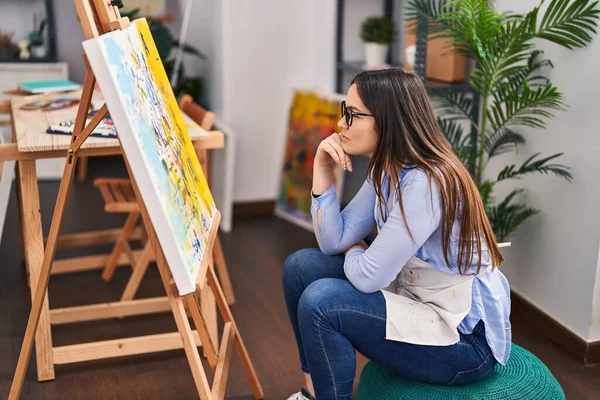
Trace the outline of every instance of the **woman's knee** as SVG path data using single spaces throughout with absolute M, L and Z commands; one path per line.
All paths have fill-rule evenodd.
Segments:
M 319 249 L 313 248 L 307 248 L 295 252 L 288 256 L 284 263 L 283 274 L 283 278 L 284 288 L 299 281 L 299 279 L 306 275 L 306 271 L 309 269 L 312 263 L 311 260 L 319 254 L 322 254 Z
M 313 318 L 322 315 L 328 311 L 339 308 L 344 306 L 344 300 L 349 293 L 356 290 L 349 281 L 333 278 L 323 278 L 311 283 L 304 291 L 299 302 L 298 314 L 304 316 L 304 318 Z

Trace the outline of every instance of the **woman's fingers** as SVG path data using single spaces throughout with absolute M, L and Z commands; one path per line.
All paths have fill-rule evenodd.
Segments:
M 341 165 L 347 170 L 352 171 L 352 166 L 351 157 L 346 153 L 345 152 L 342 145 L 341 138 L 338 134 L 334 134 L 332 135 L 331 136 L 331 140 L 335 142 L 336 146 L 336 148 L 341 156 L 342 158 L 342 163 Z
M 352 163 L 351 158 L 348 154 L 344 153 L 346 161 L 346 168 L 347 170 L 352 171 Z
M 337 164 L 341 166 L 346 170 L 352 171 L 352 164 L 350 156 L 346 154 L 342 146 L 340 137 L 336 134 L 331 135 L 323 141 L 323 150 L 325 150 Z
M 340 144 L 336 142 L 333 140 L 328 140 L 327 143 L 327 149 L 328 151 L 336 162 L 338 164 L 345 168 L 345 154 Z

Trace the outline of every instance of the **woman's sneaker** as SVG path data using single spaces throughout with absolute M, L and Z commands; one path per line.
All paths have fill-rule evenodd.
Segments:
M 305 388 L 302 388 L 302 390 L 290 396 L 287 400 L 315 400 L 314 397 L 311 396 Z

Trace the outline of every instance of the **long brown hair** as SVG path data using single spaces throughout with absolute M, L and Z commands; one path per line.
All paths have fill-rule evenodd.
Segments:
M 478 189 L 467 169 L 456 155 L 448 142 L 440 131 L 435 114 L 424 86 L 421 81 L 414 73 L 395 68 L 362 72 L 353 79 L 352 83 L 357 85 L 358 92 L 364 104 L 374 116 L 378 138 L 377 145 L 369 164 L 368 173 L 372 180 L 380 204 L 386 204 L 386 197 L 382 192 L 381 178 L 385 172 L 391 176 L 391 187 L 395 188 L 404 221 L 407 225 L 400 190 L 399 173 L 406 166 L 411 165 L 424 169 L 429 177 L 434 179 L 440 189 L 442 204 L 441 236 L 445 261 L 450 269 L 454 263 L 449 262 L 449 250 L 453 224 L 456 219 L 460 218 L 459 248 L 456 262 L 460 273 L 464 274 L 471 267 L 474 252 L 479 255 L 477 272 L 481 267 L 483 243 L 487 247 L 493 267 L 499 266 L 503 259 L 496 242 L 496 238 L 489 221 Z

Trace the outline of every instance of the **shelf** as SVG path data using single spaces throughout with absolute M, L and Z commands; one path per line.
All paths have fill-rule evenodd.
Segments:
M 338 68 L 346 72 L 361 73 L 359 72 L 365 71 L 364 65 L 364 61 L 345 61 L 347 62 L 342 62 L 338 63 Z M 394 63 L 390 66 L 395 67 L 401 67 L 401 63 Z
M 32 58 L 28 59 L 12 58 L 0 58 L 0 63 L 50 63 L 57 62 L 56 57 L 45 57 L 43 58 Z
M 433 92 L 437 93 L 452 92 L 460 92 L 464 93 L 473 92 L 473 90 L 469 85 L 468 81 L 462 82 L 451 83 L 439 81 L 434 80 L 426 79 L 425 84 L 426 89 Z
M 469 85 L 468 81 L 463 82 L 451 83 L 440 81 L 426 79 L 425 83 L 425 87 L 429 90 L 436 93 L 451 92 L 471 92 L 472 89 Z M 365 70 L 364 65 L 364 61 L 347 61 L 338 63 L 337 68 L 342 71 L 349 73 L 359 73 Z M 402 63 L 393 63 L 390 67 L 402 67 Z

